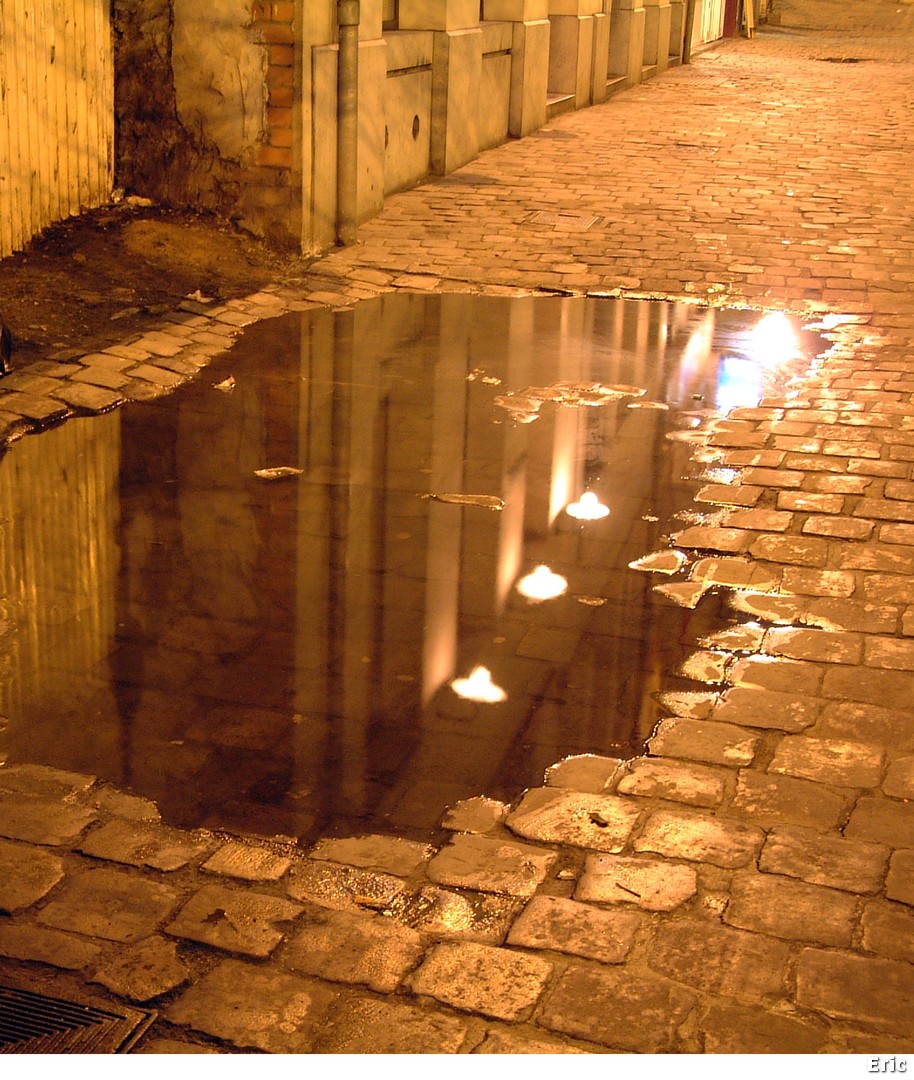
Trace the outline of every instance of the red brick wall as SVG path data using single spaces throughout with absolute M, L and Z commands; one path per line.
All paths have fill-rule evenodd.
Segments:
M 254 38 L 268 46 L 267 86 L 268 90 L 267 115 L 267 129 L 264 142 L 258 153 L 258 164 L 269 167 L 290 168 L 293 163 L 293 109 L 295 52 L 294 47 L 295 0 L 256 0 L 252 9 Z

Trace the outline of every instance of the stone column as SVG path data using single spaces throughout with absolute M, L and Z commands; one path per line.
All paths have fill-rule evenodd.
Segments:
M 645 14 L 645 38 L 643 60 L 643 67 L 654 69 L 653 74 L 659 74 L 669 67 L 669 48 L 672 16 L 670 0 L 644 0 Z
M 399 26 L 401 30 L 430 30 L 434 32 L 432 71 L 431 168 L 433 173 L 446 174 L 474 159 L 479 151 L 479 89 L 482 71 L 482 33 L 479 26 L 479 0 L 399 0 Z
M 624 77 L 628 86 L 636 85 L 641 81 L 644 52 L 645 30 L 646 17 L 643 0 L 614 0 L 612 11 L 609 70 L 612 75 Z
M 549 93 L 573 95 L 575 109 L 590 104 L 594 64 L 594 39 L 595 29 L 594 16 L 603 12 L 603 0 L 549 0 L 549 17 L 551 24 L 551 34 L 549 68 Z
M 541 127 L 546 121 L 546 113 L 551 25 L 548 18 L 548 0 L 484 0 L 483 9 L 484 19 L 494 21 L 507 21 L 513 23 L 509 133 L 518 138 L 527 135 Z
M 671 18 L 669 52 L 669 64 L 674 65 L 680 63 L 683 55 L 685 23 L 685 12 L 686 0 L 671 0 Z

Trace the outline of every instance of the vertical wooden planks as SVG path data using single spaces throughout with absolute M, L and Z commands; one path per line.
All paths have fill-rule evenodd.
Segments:
M 107 0 L 0 0 L 0 258 L 23 247 L 32 237 L 52 223 L 107 201 L 112 190 L 114 149 L 113 52 L 109 10 Z

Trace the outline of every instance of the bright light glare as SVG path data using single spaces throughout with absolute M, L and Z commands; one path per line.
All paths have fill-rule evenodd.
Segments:
M 609 508 L 602 504 L 594 492 L 587 491 L 582 494 L 579 501 L 568 505 L 565 511 L 571 516 L 580 520 L 598 520 L 606 517 L 610 512 Z
M 492 682 L 490 670 L 482 666 L 476 666 L 468 677 L 455 679 L 450 684 L 456 694 L 465 699 L 482 703 L 497 703 L 506 700 L 507 696 L 506 692 Z
M 554 573 L 546 565 L 540 565 L 520 580 L 517 585 L 517 591 L 529 599 L 536 600 L 545 600 L 554 598 L 563 594 L 568 586 L 567 580 L 560 575 Z
M 798 342 L 789 318 L 782 312 L 772 312 L 761 319 L 750 335 L 751 342 L 750 349 L 753 358 L 766 364 L 776 364 L 793 358 L 798 353 Z

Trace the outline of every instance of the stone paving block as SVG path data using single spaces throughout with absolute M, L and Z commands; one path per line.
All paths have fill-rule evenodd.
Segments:
M 871 1025 L 890 1034 L 914 1036 L 914 965 L 897 961 L 862 957 L 843 952 L 833 952 L 805 948 L 800 955 L 797 976 L 797 1002 L 801 1007 L 815 1010 L 829 1016 Z
M 451 831 L 475 833 L 489 833 L 502 823 L 510 810 L 506 804 L 482 796 L 478 796 L 465 800 L 461 800 L 449 808 L 442 821 L 442 828 Z
M 607 789 L 610 782 L 622 764 L 622 759 L 591 754 L 569 756 L 546 770 L 544 781 L 547 787 L 561 788 L 579 792 L 600 793 Z
M 402 877 L 409 877 L 434 854 L 435 849 L 428 845 L 404 839 L 379 835 L 370 835 L 353 838 L 341 839 L 322 839 L 309 851 L 309 859 L 325 860 Z
M 506 944 L 533 949 L 557 951 L 610 964 L 622 963 L 632 949 L 636 935 L 644 923 L 644 916 L 638 912 L 629 910 L 615 910 L 605 911 L 577 901 L 558 897 L 536 896 L 530 900 L 511 928 Z
M 179 957 L 176 943 L 158 936 L 152 936 L 118 952 L 94 971 L 91 981 L 104 986 L 120 997 L 134 1002 L 143 1003 L 178 989 L 188 982 L 192 973 Z
M 100 385 L 90 385 L 77 382 L 62 382 L 53 390 L 53 397 L 62 402 L 70 408 L 76 410 L 96 414 L 104 413 L 119 406 L 124 403 L 124 397 L 112 389 L 107 389 Z
M 659 798 L 707 808 L 719 805 L 723 798 L 726 786 L 723 772 L 709 767 L 667 759 L 640 758 L 633 761 L 622 775 L 616 789 L 620 794 Z
M 283 948 L 280 959 L 284 966 L 300 974 L 311 975 L 335 982 L 363 984 L 380 993 L 391 993 L 397 989 L 406 974 L 417 965 L 424 951 L 423 941 L 417 932 L 395 920 L 376 913 L 313 909 L 306 915 L 303 925 Z
M 826 599 L 810 599 L 806 605 L 802 620 L 806 625 L 819 626 L 828 630 L 838 630 L 857 631 L 868 633 L 894 633 L 898 620 L 898 609 L 891 606 L 876 606 L 864 603 L 858 600 Z
M 828 631 L 821 629 L 776 627 L 769 629 L 765 637 L 765 651 L 771 655 L 784 656 L 812 661 L 835 663 L 859 663 L 862 658 L 864 640 L 862 635 L 843 631 Z
M 777 497 L 777 507 L 780 512 L 806 512 L 820 514 L 840 514 L 844 508 L 844 496 L 837 493 L 820 493 L 781 491 Z
M 517 1030 L 506 1029 L 502 1030 L 490 1030 L 483 1041 L 471 1051 L 475 1054 L 533 1055 L 572 1054 L 585 1054 L 590 1052 L 559 1042 L 551 1042 L 538 1037 L 532 1037 Z
M 288 934 L 294 921 L 304 909 L 300 905 L 276 896 L 212 884 L 203 886 L 186 902 L 177 915 L 164 929 L 173 936 L 203 943 L 228 951 L 260 958 L 267 957 Z
M 836 786 L 869 789 L 879 787 L 885 768 L 885 755 L 882 750 L 864 743 L 800 735 L 786 737 L 781 740 L 769 767 L 771 772 L 798 777 Z
M 92 366 L 82 369 L 71 376 L 71 385 L 76 386 L 83 385 L 117 391 L 121 389 L 130 382 L 130 376 L 119 371 L 113 370 L 107 365 Z M 61 396 L 55 393 L 55 397 Z
M 878 537 L 881 542 L 889 544 L 914 545 L 914 525 L 908 524 L 884 524 L 880 526 Z
M 914 522 L 914 503 L 897 501 L 872 497 L 862 497 L 851 512 L 854 517 L 873 519 L 879 521 Z
M 755 541 L 748 550 L 753 557 L 762 560 L 801 566 L 820 568 L 825 567 L 828 557 L 828 546 L 825 541 L 812 538 L 805 539 L 795 536 L 762 536 Z
M 11 914 L 24 910 L 41 900 L 64 878 L 64 863 L 56 856 L 34 847 L 0 840 L 0 913 Z
M 184 346 L 185 342 L 182 336 L 166 331 L 150 331 L 137 340 L 136 345 L 140 348 L 145 350 L 154 356 L 169 357 L 177 355 Z
M 380 874 L 317 860 L 306 859 L 294 864 L 289 874 L 287 889 L 289 895 L 296 900 L 309 900 L 324 906 L 342 909 L 353 909 L 359 907 L 384 908 L 390 905 L 398 896 L 407 892 L 407 887 L 401 879 L 387 874 Z
M 435 883 L 518 897 L 531 897 L 544 879 L 558 856 L 554 853 L 528 845 L 472 834 L 458 834 L 428 863 L 427 876 Z
M 854 594 L 856 587 L 856 578 L 852 572 L 832 570 L 816 570 L 794 567 L 788 567 L 784 570 L 781 582 L 781 588 L 786 594 L 847 598 Z
M 203 869 L 213 873 L 251 881 L 276 881 L 282 878 L 292 865 L 292 859 L 263 846 L 236 840 L 231 840 L 221 845 L 218 849 L 203 865 Z
M 866 540 L 870 538 L 875 527 L 875 522 L 847 517 L 831 517 L 819 515 L 809 515 L 804 522 L 801 530 L 802 534 L 841 539 Z
M 731 883 L 731 895 L 723 920 L 729 925 L 777 937 L 839 947 L 849 947 L 854 933 L 857 899 L 852 894 L 776 875 L 749 872 L 735 875 Z
M 727 690 L 711 715 L 715 723 L 730 726 L 741 725 L 748 728 L 764 728 L 780 731 L 803 731 L 815 724 L 823 704 L 821 699 L 789 693 L 779 690 L 768 690 L 745 686 L 736 686 Z M 748 761 L 739 761 L 739 765 L 749 765 Z
M 98 944 L 64 931 L 20 923 L 13 919 L 0 920 L 0 956 L 18 960 L 38 962 L 64 970 L 83 970 L 94 964 L 103 951 Z
M 823 711 L 816 726 L 816 733 L 828 737 L 849 738 L 893 748 L 897 752 L 906 752 L 914 749 L 914 733 L 911 729 L 909 714 L 902 710 L 886 708 L 881 706 L 854 702 L 835 701 L 828 704 Z
M 868 638 L 865 648 L 864 663 L 868 666 L 896 670 L 914 670 L 914 642 L 889 638 Z
M 824 1026 L 813 1024 L 805 1019 L 767 1010 L 725 1003 L 715 1003 L 710 1006 L 699 1022 L 704 1052 L 716 1054 L 816 1054 L 821 1052 L 828 1039 L 828 1031 Z
M 741 530 L 749 530 L 769 532 L 783 532 L 789 528 L 793 520 L 793 514 L 787 511 L 767 510 L 758 508 L 729 511 L 722 520 L 723 527 Z
M 728 603 L 734 610 L 774 624 L 791 624 L 799 620 L 807 608 L 807 601 L 789 597 L 750 592 L 739 592 L 728 597 Z
M 468 943 L 443 943 L 434 947 L 421 966 L 408 980 L 413 993 L 429 996 L 456 1008 L 504 1020 L 519 1021 L 529 1017 L 552 974 L 553 965 L 541 958 L 490 946 Z
M 154 824 L 116 819 L 89 833 L 77 848 L 85 854 L 97 858 L 137 866 L 145 866 L 164 871 L 174 871 L 211 852 L 216 842 L 210 834 L 195 833 Z
M 791 952 L 791 947 L 786 941 L 723 925 L 717 921 L 704 918 L 688 917 L 683 919 L 662 921 L 658 926 L 648 962 L 652 970 L 703 992 L 739 1001 L 752 1001 L 780 996 L 786 991 Z
M 237 960 L 225 960 L 181 995 L 164 1013 L 167 1020 L 233 1044 L 237 1049 L 277 1054 L 301 1054 L 311 1052 L 329 1010 L 337 995 L 335 991 L 313 980 Z
M 705 649 L 691 653 L 682 664 L 677 674 L 694 681 L 710 685 L 723 683 L 727 678 L 727 673 L 732 657 L 729 652 Z
M 845 817 L 848 801 L 846 797 L 815 782 L 786 776 L 772 775 L 753 770 L 742 770 L 739 775 L 736 795 L 729 808 L 730 813 L 746 817 L 764 827 L 779 824 L 795 823 L 805 825 L 813 824 L 823 829 L 835 827 Z
M 88 871 L 66 881 L 61 890 L 36 916 L 42 925 L 104 939 L 127 943 L 138 941 L 154 932 L 176 907 L 181 895 L 174 889 L 133 873 L 101 868 Z
M 748 551 L 753 539 L 753 534 L 743 529 L 702 526 L 694 526 L 672 535 L 672 542 L 681 548 L 711 551 L 722 553 L 742 553 Z
M 657 811 L 651 815 L 643 831 L 634 842 L 634 850 L 653 852 L 667 857 L 708 863 L 726 868 L 742 867 L 757 856 L 764 839 L 764 833 L 759 829 L 745 823 L 711 816 L 664 811 Z
M 710 714 L 718 698 L 717 692 L 671 691 L 658 694 L 657 699 L 660 705 L 674 716 L 691 719 L 706 719 Z
M 650 753 L 659 756 L 737 767 L 752 764 L 761 739 L 732 724 L 709 721 L 694 721 L 686 719 L 676 718 L 662 720 L 648 743 Z
M 812 884 L 824 885 L 857 893 L 875 893 L 881 890 L 890 853 L 888 848 L 882 845 L 846 839 L 838 835 L 814 829 L 795 826 L 776 826 L 768 835 L 759 862 L 759 868 L 766 872 L 797 878 Z
M 219 1054 L 220 1050 L 212 1045 L 204 1045 L 197 1043 L 186 1042 L 178 1039 L 162 1038 L 144 1038 L 136 1047 L 130 1051 L 134 1054 L 159 1055 L 182 1055 Z
M 874 573 L 867 574 L 863 581 L 863 594 L 866 600 L 873 604 L 909 604 L 914 603 L 914 582 L 911 577 L 903 574 Z
M 882 545 L 870 542 L 864 545 L 848 546 L 838 551 L 836 561 L 839 568 L 851 570 L 855 569 L 870 570 L 879 574 L 873 584 L 877 591 L 873 598 L 877 603 L 881 584 L 880 579 L 890 576 L 914 573 L 914 552 L 911 548 L 891 545 Z M 896 597 L 887 589 L 884 594 L 886 602 L 892 603 Z M 864 595 L 868 595 L 869 580 L 864 580 Z
M 67 405 L 43 396 L 19 392 L 10 392 L 2 395 L 2 405 L 4 412 L 25 418 L 41 425 L 49 424 L 64 419 L 70 411 Z
M 401 895 L 384 912 L 417 931 L 443 938 L 475 941 L 485 944 L 501 944 L 505 939 L 511 924 L 522 908 L 522 901 L 508 896 L 463 890 L 459 893 L 428 884 L 416 892 Z
M 674 1049 L 677 1029 L 695 1002 L 695 995 L 666 979 L 643 973 L 636 978 L 626 971 L 573 964 L 565 970 L 539 1011 L 537 1022 L 545 1028 L 619 1050 L 640 1053 L 663 1053 Z
M 765 632 L 764 626 L 743 623 L 725 628 L 701 639 L 701 644 L 711 648 L 717 648 L 740 652 L 756 652 L 760 651 Z
M 658 859 L 609 855 L 593 855 L 587 857 L 583 874 L 575 889 L 574 896 L 576 900 L 618 904 L 631 904 L 648 911 L 667 911 L 675 909 L 690 900 L 697 893 L 697 873 L 693 867 Z
M 893 848 L 914 848 L 914 804 L 896 800 L 871 797 L 864 797 L 858 800 L 845 831 L 845 836 L 884 844 Z
M 111 786 L 98 788 L 91 796 L 91 804 L 99 809 L 123 818 L 135 821 L 157 822 L 161 820 L 160 812 L 152 800 L 131 795 L 118 791 Z
M 692 568 L 690 576 L 693 582 L 703 583 L 706 587 L 719 586 L 756 591 L 778 591 L 781 580 L 781 571 L 759 565 L 748 560 L 734 557 L 707 557 L 698 560 Z
M 914 850 L 902 850 L 894 853 L 891 859 L 889 871 L 886 881 L 886 895 L 891 899 L 914 906 Z
M 837 667 L 826 672 L 823 682 L 823 695 L 832 698 L 871 704 L 894 709 L 903 709 L 912 699 L 914 692 L 914 672 L 894 671 L 855 666 L 851 667 Z
M 506 823 L 512 831 L 523 837 L 549 843 L 560 843 L 610 852 L 619 852 L 627 841 L 640 815 L 639 807 L 626 799 L 605 795 L 539 788 L 527 792 L 518 808 L 506 818 Z
M 753 689 L 794 696 L 795 700 L 814 699 L 820 688 L 823 671 L 821 665 L 798 659 L 759 655 L 741 658 L 732 668 L 730 678 L 735 687 Z
M 315 1052 L 322 1054 L 377 1055 L 401 1055 L 414 1054 L 435 1055 L 459 1053 L 467 1036 L 468 1026 L 464 1020 L 446 1013 L 397 1000 L 357 998 L 340 1002 L 315 1045 Z
M 73 843 L 98 816 L 93 809 L 69 803 L 48 801 L 21 796 L 8 795 L 0 800 L 0 837 L 43 845 L 64 846 Z
M 883 792 L 892 797 L 903 799 L 914 799 L 914 755 L 895 759 L 889 767 L 882 785 Z
M 862 945 L 865 950 L 876 953 L 885 957 L 914 963 L 914 909 L 903 904 L 888 903 L 881 900 L 874 900 L 866 905 L 861 922 L 863 934 Z
M 183 376 L 166 368 L 156 366 L 151 363 L 139 364 L 130 371 L 131 379 L 149 383 L 160 388 L 173 388 L 185 381 Z M 132 387 L 126 386 L 125 393 L 129 396 L 133 396 Z

